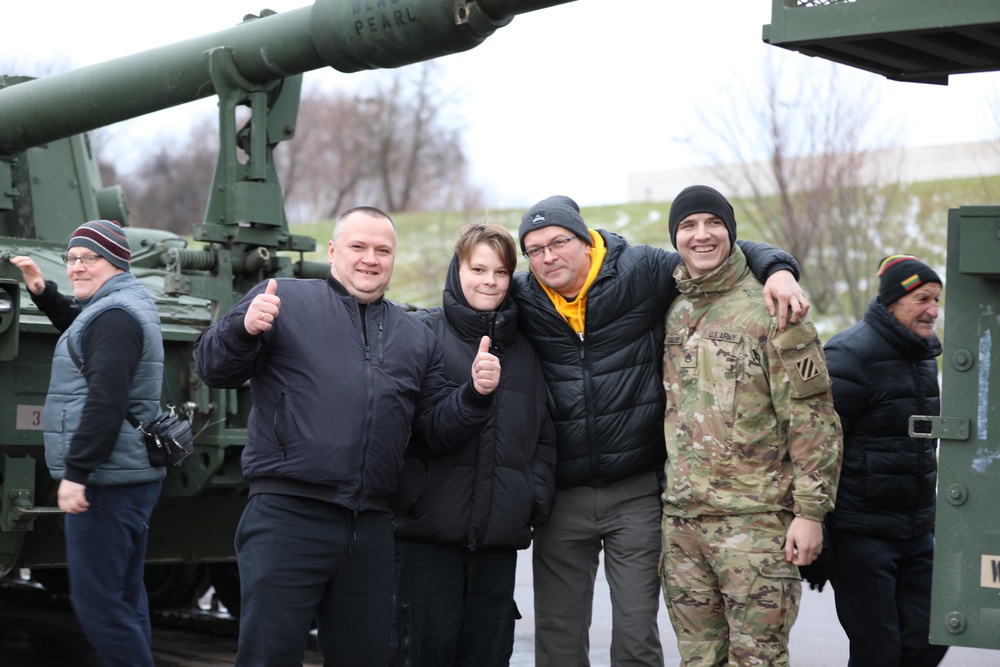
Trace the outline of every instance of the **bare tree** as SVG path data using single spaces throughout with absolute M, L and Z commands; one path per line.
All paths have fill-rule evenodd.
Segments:
M 182 235 L 190 235 L 193 224 L 202 222 L 213 178 L 218 150 L 218 139 L 215 119 L 203 118 L 193 125 L 186 141 L 179 145 L 163 143 L 153 149 L 135 171 L 121 175 L 123 188 L 127 191 L 136 224 L 170 231 Z
M 362 182 L 370 178 L 373 160 L 366 120 L 356 99 L 341 91 L 328 92 L 315 91 L 303 94 L 300 106 L 296 135 L 293 141 L 283 142 L 275 152 L 275 159 L 283 188 L 287 215 L 290 219 L 301 221 L 333 218 L 345 207 L 345 203 L 354 199 Z
M 286 211 L 290 220 L 310 220 L 331 218 L 348 205 L 362 202 L 393 211 L 416 210 L 472 210 L 480 205 L 481 190 L 470 183 L 468 163 L 461 140 L 461 126 L 447 113 L 458 106 L 457 101 L 440 91 L 440 68 L 432 62 L 369 75 L 370 83 L 356 92 L 311 90 L 303 93 L 295 139 L 283 143 L 274 153 L 284 191 Z
M 783 77 L 772 59 L 767 60 L 764 88 L 757 94 L 746 91 L 705 118 L 707 127 L 719 143 L 714 171 L 766 240 L 791 252 L 802 266 L 802 282 L 817 312 L 838 317 L 845 324 L 862 316 L 872 292 L 874 269 L 880 258 L 898 250 L 910 235 L 901 217 L 904 202 L 899 195 L 899 152 L 870 140 L 876 103 L 869 85 L 858 85 L 859 78 L 845 83 L 840 68 L 829 64 L 819 67 L 811 63 L 810 76 Z
M 987 98 L 987 109 L 985 123 L 986 132 L 989 134 L 996 158 L 998 164 L 1000 164 L 1000 88 L 995 88 Z M 996 188 L 992 187 L 985 177 L 983 180 L 985 193 L 988 199 L 992 200 L 996 200 L 1000 193 L 995 192 Z
M 454 183 L 468 181 L 467 162 L 461 142 L 460 129 L 455 121 L 445 114 L 456 102 L 441 91 L 439 80 L 440 67 L 434 61 L 399 69 L 377 85 L 371 94 L 361 101 L 365 115 L 373 120 L 373 135 L 375 143 L 374 168 L 380 185 L 382 200 L 391 211 L 448 209 L 456 206 Z M 467 199 L 468 191 L 462 197 Z

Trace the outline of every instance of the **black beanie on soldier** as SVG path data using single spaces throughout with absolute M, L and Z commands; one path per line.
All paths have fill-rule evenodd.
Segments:
M 711 213 L 723 221 L 727 228 L 731 244 L 736 245 L 736 225 L 734 209 L 725 197 L 712 187 L 703 185 L 694 185 L 683 189 L 675 198 L 671 206 L 668 218 L 671 241 L 676 249 L 676 233 L 680 221 L 690 215 L 698 213 Z

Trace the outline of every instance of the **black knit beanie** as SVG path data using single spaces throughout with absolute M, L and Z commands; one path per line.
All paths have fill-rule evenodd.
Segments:
M 725 197 L 719 192 L 711 187 L 703 185 L 694 185 L 683 189 L 675 198 L 671 206 L 668 218 L 671 241 L 676 249 L 676 233 L 680 221 L 690 215 L 697 213 L 710 213 L 721 219 L 725 224 L 729 233 L 729 238 L 732 245 L 736 243 L 736 225 L 734 209 Z
M 522 216 L 522 220 L 519 230 L 519 238 L 521 250 L 525 251 L 524 238 L 530 232 L 549 226 L 559 226 L 566 229 L 589 245 L 594 245 L 588 228 L 580 213 L 579 207 L 574 200 L 566 196 L 556 195 L 542 200 L 534 205 Z
M 880 280 L 878 299 L 883 305 L 888 306 L 919 286 L 926 283 L 933 282 L 943 284 L 937 273 L 926 264 L 914 256 L 906 255 L 893 255 L 884 258 L 880 261 L 877 274 Z

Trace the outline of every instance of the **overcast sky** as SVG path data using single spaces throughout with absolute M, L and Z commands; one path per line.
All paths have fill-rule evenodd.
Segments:
M 474 172 L 495 207 L 522 207 L 550 194 L 567 194 L 585 205 L 625 202 L 628 174 L 711 163 L 700 137 L 699 109 L 731 98 L 731 91 L 760 79 L 768 52 L 781 64 L 811 76 L 828 76 L 827 64 L 762 43 L 761 26 L 770 22 L 771 0 L 578 0 L 569 4 L 519 16 L 472 51 L 442 58 L 449 86 L 464 98 L 458 107 Z M 169 0 L 164 3 L 114 0 L 67 2 L 4 0 L 0 3 L 0 21 L 5 29 L 0 45 L 0 64 L 50 62 L 82 66 L 223 30 L 265 7 L 281 12 L 309 5 L 308 0 Z M 898 83 L 841 66 L 859 85 L 872 80 L 881 121 L 909 145 L 931 145 L 997 138 L 997 122 L 989 104 L 1000 104 L 1000 74 L 953 75 L 949 86 Z M 171 135 L 189 114 L 214 114 L 214 98 L 127 122 L 137 139 L 132 145 Z M 325 71 L 306 74 L 306 85 L 352 85 L 368 75 Z

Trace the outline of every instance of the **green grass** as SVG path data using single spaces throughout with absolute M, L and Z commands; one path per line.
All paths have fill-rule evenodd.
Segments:
M 475 211 L 468 213 L 455 212 L 401 213 L 392 215 L 398 230 L 398 254 L 388 296 L 394 300 L 425 307 L 439 304 L 445 275 L 460 228 L 467 223 L 481 221 L 486 213 Z M 909 214 L 915 218 L 911 221 L 924 232 L 927 247 L 907 251 L 925 254 L 925 259 L 944 272 L 947 209 L 963 205 L 982 204 L 1000 204 L 1000 176 L 914 184 L 905 188 Z M 582 215 L 590 227 L 614 231 L 634 244 L 647 243 L 672 250 L 667 223 L 670 202 L 645 203 L 582 207 Z M 306 259 L 326 262 L 326 246 L 333 228 L 332 220 L 292 226 L 290 232 L 317 238 L 317 251 L 307 255 Z M 516 237 L 523 209 L 496 209 L 488 211 L 488 217 L 509 230 Z M 762 240 L 755 225 L 747 224 L 740 227 L 740 237 L 750 240 Z M 520 257 L 518 269 L 527 270 L 527 262 Z M 733 202 L 739 211 L 739 202 Z

